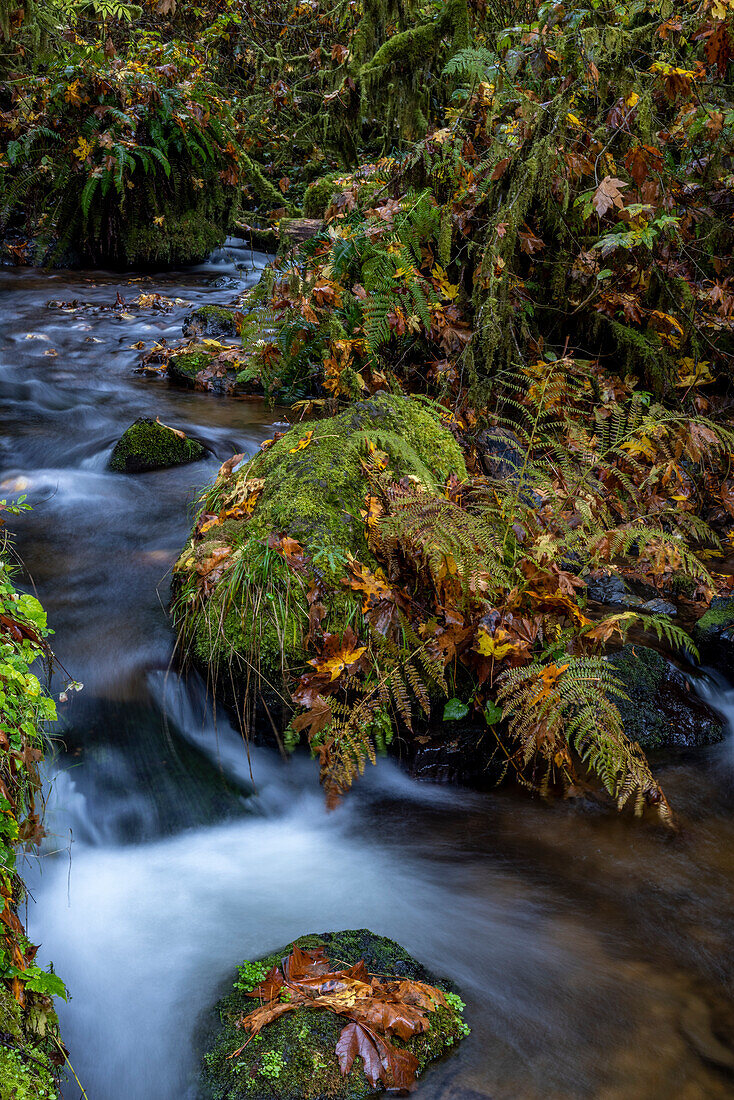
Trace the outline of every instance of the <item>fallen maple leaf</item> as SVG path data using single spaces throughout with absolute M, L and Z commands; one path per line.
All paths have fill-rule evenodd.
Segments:
M 627 187 L 627 183 L 615 177 L 607 176 L 601 181 L 592 198 L 592 203 L 599 217 L 603 217 L 611 208 L 623 209 L 624 205 L 624 198 L 621 191 Z

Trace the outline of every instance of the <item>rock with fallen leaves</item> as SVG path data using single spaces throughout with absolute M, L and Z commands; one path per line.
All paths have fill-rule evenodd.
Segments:
M 379 394 L 331 418 L 297 425 L 233 473 L 222 474 L 202 497 L 203 508 L 189 542 L 176 565 L 174 581 L 181 594 L 177 607 L 177 618 L 201 666 L 216 665 L 219 650 L 233 661 L 234 677 L 225 676 L 230 684 L 240 685 L 238 668 L 247 666 L 253 648 L 262 669 L 271 677 L 285 664 L 304 665 L 314 656 L 306 637 L 314 632 L 319 614 L 319 631 L 339 636 L 366 598 L 375 599 L 378 618 L 394 614 L 387 585 L 370 586 L 370 596 L 364 593 L 365 576 L 356 576 L 352 586 L 342 583 L 349 554 L 375 565 L 367 547 L 364 509 L 370 486 L 365 466 L 374 452 L 400 476 L 419 477 L 434 495 L 452 473 L 465 475 L 461 449 L 434 409 L 405 397 Z M 199 579 L 191 563 L 209 557 L 209 547 L 223 542 L 233 547 L 232 564 L 215 587 Z M 353 668 L 354 660 L 338 645 L 327 649 L 325 679 Z M 234 603 L 229 595 L 231 582 L 237 578 L 243 555 L 252 563 L 246 585 L 238 590 Z M 308 595 L 311 579 L 318 579 L 318 586 Z M 242 677 L 243 691 L 250 680 L 246 670 Z
M 205 1096 L 266 1100 L 354 1100 L 386 1092 L 410 1092 L 426 1066 L 451 1048 L 470 1031 L 462 1016 L 463 1004 L 448 982 L 437 979 L 393 941 L 363 929 L 303 937 L 260 961 L 242 963 L 232 993 L 217 1006 L 218 1026 L 204 1059 Z
M 159 419 L 139 418 L 124 433 L 113 449 L 109 464 L 111 470 L 123 473 L 136 473 L 183 464 L 201 459 L 205 453 L 204 447 L 197 441 L 190 438 L 182 431 L 162 423 Z

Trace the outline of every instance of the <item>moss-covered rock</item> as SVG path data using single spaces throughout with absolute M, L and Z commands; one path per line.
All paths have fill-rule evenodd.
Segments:
M 451 1006 L 429 1014 L 429 1030 L 406 1043 L 390 1039 L 397 1046 L 406 1046 L 419 1059 L 419 1072 L 451 1048 L 469 1031 L 461 1015 L 463 1005 L 448 982 L 436 978 L 395 942 L 364 929 L 302 937 L 255 964 L 247 962 L 240 967 L 233 991 L 216 1006 L 221 1026 L 213 1030 L 203 1064 L 204 1095 L 211 1100 L 356 1100 L 379 1093 L 369 1085 L 357 1057 L 348 1076 L 342 1077 L 334 1049 L 346 1020 L 326 1011 L 296 1010 L 267 1025 L 236 1059 L 228 1056 L 244 1044 L 243 1032 L 235 1027 L 235 1021 L 255 1006 L 247 994 L 265 974 L 297 945 L 305 950 L 323 944 L 332 963 L 349 966 L 363 959 L 370 973 L 406 977 L 435 985 L 451 995 Z
M 172 356 L 168 361 L 166 369 L 169 377 L 176 382 L 191 388 L 195 388 L 197 384 L 197 378 L 209 365 L 215 354 L 212 349 L 203 344 L 192 344 L 184 351 Z
M 643 646 L 629 644 L 610 658 L 630 700 L 617 700 L 626 733 L 646 750 L 691 747 L 717 743 L 723 739 L 725 730 L 722 720 L 691 688 L 684 675 L 661 654 L 654 650 Z
M 699 619 L 694 628 L 693 635 L 704 662 L 715 665 L 728 673 L 734 663 L 734 597 L 715 597 L 712 601 L 709 610 Z
M 238 325 L 235 310 L 221 306 L 209 305 L 199 307 L 188 314 L 183 323 L 183 335 L 188 336 L 200 336 L 215 337 L 223 335 L 236 337 L 238 333 Z
M 305 217 L 310 219 L 323 218 L 331 200 L 332 195 L 339 190 L 338 183 L 339 179 L 344 177 L 337 172 L 333 172 L 321 177 L 310 184 L 306 189 L 303 201 L 303 208 Z
M 250 661 L 254 652 L 268 671 L 305 662 L 304 638 L 308 630 L 307 604 L 282 557 L 266 550 L 267 535 L 286 534 L 299 542 L 319 570 L 326 586 L 324 627 L 336 633 L 360 615 L 361 599 L 340 585 L 348 553 L 368 564 L 372 562 L 364 534 L 363 510 L 369 486 L 363 465 L 368 440 L 387 455 L 393 476 L 415 475 L 431 490 L 438 492 L 450 475 L 467 476 L 460 447 L 430 402 L 380 393 L 331 418 L 299 425 L 239 469 L 233 477 L 219 478 L 207 495 L 204 510 L 218 513 L 226 502 L 239 496 L 245 481 L 262 480 L 262 491 L 251 516 L 212 527 L 202 539 L 192 539 L 176 565 L 177 584 L 185 590 L 187 577 L 194 581 L 197 565 L 222 546 L 232 549 L 231 562 L 241 563 L 231 575 L 244 583 L 233 593 L 226 577 L 211 592 L 206 603 L 194 599 L 195 612 L 179 620 L 198 663 L 215 667 L 221 659 Z
M 202 445 L 169 427 L 149 418 L 139 418 L 125 431 L 113 450 L 108 467 L 115 472 L 135 473 L 183 464 L 201 459 L 206 454 Z
M 57 1100 L 58 1095 L 53 1070 L 40 1038 L 24 1029 L 18 1004 L 4 984 L 0 983 L 0 1031 L 3 1041 L 0 1045 L 0 1100 Z

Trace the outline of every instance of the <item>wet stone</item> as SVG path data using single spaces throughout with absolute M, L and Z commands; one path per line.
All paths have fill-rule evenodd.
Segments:
M 139 418 L 124 433 L 115 446 L 109 461 L 109 468 L 115 472 L 136 473 L 179 465 L 198 460 L 204 457 L 205 451 L 201 444 L 179 431 L 150 418 Z
M 434 976 L 396 942 L 363 929 L 303 936 L 255 964 L 243 963 L 231 992 L 215 1008 L 217 1023 L 212 1027 L 202 1070 L 203 1097 L 214 1100 L 357 1100 L 384 1093 L 382 1088 L 373 1088 L 363 1072 L 361 1058 L 357 1057 L 346 1076 L 342 1076 L 335 1048 L 348 1019 L 333 1012 L 300 1008 L 286 1013 L 265 1026 L 245 1047 L 248 1033 L 236 1026 L 238 1019 L 258 1005 L 247 993 L 260 981 L 263 975 L 290 953 L 296 945 L 306 951 L 324 944 L 326 954 L 334 967 L 349 967 L 362 960 L 371 974 L 409 978 L 436 986 L 449 995 L 455 992 L 450 983 Z M 441 1007 L 427 1014 L 428 1030 L 403 1041 L 391 1035 L 389 1040 L 395 1047 L 406 1048 L 417 1057 L 420 1074 L 428 1064 L 455 1047 L 468 1030 L 456 998 L 449 1007 Z

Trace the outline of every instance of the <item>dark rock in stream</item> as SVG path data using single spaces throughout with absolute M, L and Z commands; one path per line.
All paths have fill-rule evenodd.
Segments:
M 609 572 L 603 575 L 587 578 L 587 593 L 588 599 L 610 607 L 628 609 L 641 607 L 644 602 L 642 598 L 631 592 L 623 578 L 618 574 Z
M 684 674 L 655 650 L 639 645 L 628 644 L 610 658 L 630 700 L 616 699 L 627 735 L 645 750 L 694 747 L 718 743 L 723 739 L 725 731 L 724 723 L 712 708 L 695 693 Z
M 181 432 L 150 418 L 139 418 L 124 433 L 115 446 L 109 461 L 109 469 L 124 473 L 136 473 L 188 463 L 204 458 L 205 450 L 200 443 L 186 436 Z
M 363 1071 L 361 1057 L 356 1058 L 348 1074 L 342 1077 L 335 1048 L 344 1027 L 351 1021 L 333 1012 L 295 1008 L 264 1026 L 260 1033 L 247 1043 L 248 1033 L 236 1026 L 237 1020 L 257 1007 L 258 1001 L 247 994 L 297 946 L 306 951 L 322 946 L 334 969 L 346 968 L 363 960 L 369 973 L 385 977 L 407 978 L 436 986 L 450 996 L 450 1005 L 426 1014 L 429 1029 L 404 1041 L 391 1035 L 388 1042 L 400 1049 L 407 1049 L 418 1058 L 418 1073 L 454 1046 L 469 1030 L 461 1015 L 463 1006 L 450 983 L 435 977 L 395 942 L 364 929 L 304 936 L 256 963 L 244 962 L 233 982 L 233 991 L 215 1006 L 217 1024 L 212 1027 L 203 1062 L 203 1095 L 211 1100 L 348 1100 L 358 1100 L 384 1092 L 371 1086 Z M 230 1056 L 246 1044 L 237 1057 Z
M 694 640 L 699 649 L 703 663 L 713 665 L 726 675 L 730 675 L 734 666 L 734 597 L 714 597 L 711 602 L 710 608 L 697 622 L 693 631 Z

